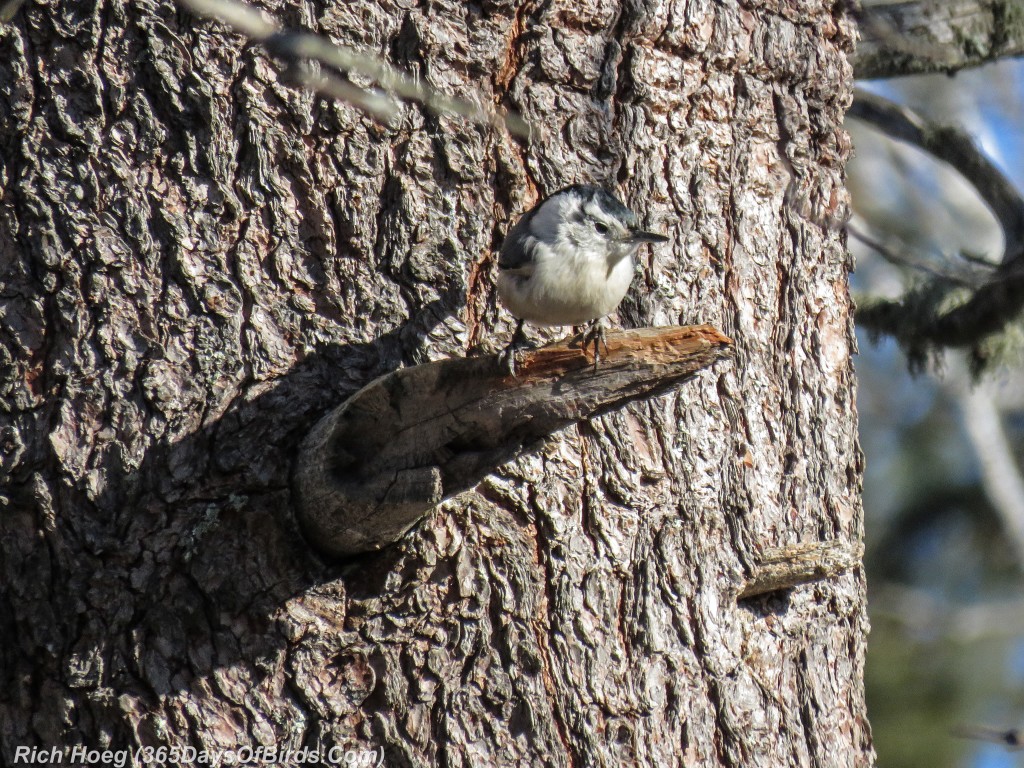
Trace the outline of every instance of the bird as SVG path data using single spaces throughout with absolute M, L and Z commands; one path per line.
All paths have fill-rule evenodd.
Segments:
M 517 351 L 529 345 L 522 330 L 525 322 L 546 326 L 587 326 L 582 335 L 583 351 L 593 342 L 595 369 L 600 361 L 600 345 L 605 342 L 603 318 L 616 309 L 626 294 L 634 274 L 634 255 L 643 243 L 667 243 L 668 237 L 641 229 L 636 214 L 607 189 L 598 185 L 575 184 L 552 193 L 524 214 L 508 232 L 499 251 L 497 289 L 501 302 L 518 321 L 512 339 L 500 356 L 501 362 L 515 375 Z

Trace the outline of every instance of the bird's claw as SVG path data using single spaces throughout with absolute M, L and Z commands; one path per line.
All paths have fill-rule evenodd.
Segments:
M 499 367 L 513 377 L 517 377 L 517 370 L 521 359 L 523 347 L 515 345 L 510 343 L 498 356 Z
M 521 360 L 523 350 L 533 347 L 523 332 L 523 321 L 519 320 L 518 324 L 512 338 L 509 343 L 498 355 L 498 360 L 500 368 L 507 371 L 511 376 L 516 377 L 518 366 Z
M 599 366 L 601 355 L 601 346 L 603 345 L 606 356 L 608 352 L 606 333 L 602 320 L 597 320 L 592 322 L 580 336 L 583 351 L 585 354 L 589 345 L 593 344 L 594 354 L 594 369 L 597 370 Z

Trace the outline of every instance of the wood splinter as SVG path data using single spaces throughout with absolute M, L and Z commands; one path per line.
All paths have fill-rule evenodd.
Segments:
M 569 340 L 520 353 L 515 377 L 500 366 L 496 355 L 445 360 L 398 370 L 373 381 L 319 421 L 302 443 L 293 474 L 299 522 L 313 545 L 331 555 L 351 555 L 379 549 L 397 540 L 441 501 L 473 487 L 491 471 L 555 431 L 640 398 L 662 393 L 729 354 L 733 341 L 714 328 L 706 325 L 636 329 L 609 333 L 598 369 L 577 341 Z

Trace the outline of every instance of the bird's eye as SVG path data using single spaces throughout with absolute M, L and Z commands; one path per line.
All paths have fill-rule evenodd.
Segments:
M 594 227 L 597 232 L 602 235 L 608 234 L 609 230 L 608 226 L 601 222 L 595 222 Z

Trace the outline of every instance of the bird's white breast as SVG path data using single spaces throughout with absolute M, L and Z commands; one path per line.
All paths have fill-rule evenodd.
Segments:
M 499 274 L 497 286 L 500 297 L 514 316 L 539 324 L 552 325 L 579 325 L 604 316 L 615 310 L 625 295 L 633 278 L 634 266 L 632 255 L 627 255 L 610 266 L 605 254 L 578 248 L 567 244 L 558 249 L 539 242 L 532 266 L 532 274 L 517 274 L 511 271 L 503 271 Z

